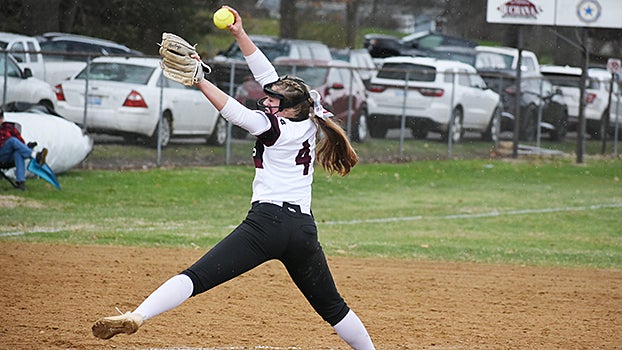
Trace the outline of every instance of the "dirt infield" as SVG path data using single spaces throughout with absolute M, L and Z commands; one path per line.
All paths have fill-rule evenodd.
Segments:
M 271 262 L 189 301 L 176 309 L 150 320 L 134 336 L 120 335 L 108 341 L 98 340 L 91 335 L 90 327 L 98 317 L 115 314 L 115 306 L 125 311 L 132 309 L 164 280 L 181 270 L 203 254 L 203 250 L 54 245 L 0 242 L 0 271 L 2 276 L 0 326 L 0 349 L 66 349 L 247 348 L 264 347 L 314 349 L 347 349 L 332 329 L 315 314 L 292 283 L 279 263 Z M 380 259 L 354 259 L 338 257 L 329 259 L 337 284 L 345 299 L 364 321 L 378 349 L 622 349 L 622 271 L 570 269 L 427 262 Z

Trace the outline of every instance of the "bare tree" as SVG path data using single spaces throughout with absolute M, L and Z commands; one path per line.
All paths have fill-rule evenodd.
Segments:
M 351 48 L 355 48 L 356 35 L 358 28 L 358 11 L 360 0 L 346 0 L 346 19 L 345 23 L 346 27 L 346 47 Z
M 297 38 L 298 31 L 297 8 L 296 9 L 297 0 L 281 0 L 280 3 L 280 37 L 285 38 Z

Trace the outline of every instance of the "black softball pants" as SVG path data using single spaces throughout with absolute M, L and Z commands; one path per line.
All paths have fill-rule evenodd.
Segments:
M 227 236 L 190 267 L 182 272 L 192 279 L 194 286 L 193 296 L 204 292 L 252 269 L 269 260 L 276 259 L 282 262 L 294 282 L 318 314 L 328 323 L 333 326 L 343 319 L 350 309 L 338 292 L 317 236 L 317 229 L 313 216 L 301 213 L 298 206 L 285 203 L 281 206 L 268 203 L 253 203 L 244 221 Z

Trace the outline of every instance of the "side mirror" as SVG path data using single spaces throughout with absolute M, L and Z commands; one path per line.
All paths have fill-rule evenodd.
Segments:
M 29 68 L 24 68 L 23 75 L 24 79 L 26 79 L 32 77 L 33 77 L 32 70 Z

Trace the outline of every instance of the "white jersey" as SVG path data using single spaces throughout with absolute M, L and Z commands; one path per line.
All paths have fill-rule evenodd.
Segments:
M 313 180 L 315 153 L 315 141 L 317 126 L 309 119 L 298 121 L 292 121 L 285 118 L 274 117 L 279 129 L 279 136 L 275 135 L 270 131 L 258 137 L 254 150 L 253 157 L 256 169 L 253 185 L 253 192 L 252 201 L 281 201 L 299 205 L 304 208 L 311 208 L 311 187 Z
M 311 187 L 313 180 L 317 126 L 310 118 L 300 121 L 294 121 L 246 108 L 233 98 L 229 98 L 221 113 L 225 119 L 247 130 L 257 138 L 253 152 L 253 158 L 256 170 L 253 185 L 253 193 L 251 202 L 259 201 L 272 202 L 288 202 L 308 209 L 311 205 Z M 262 86 L 275 81 L 279 78 L 274 68 L 258 49 L 253 55 L 247 57 L 247 61 L 256 79 Z

